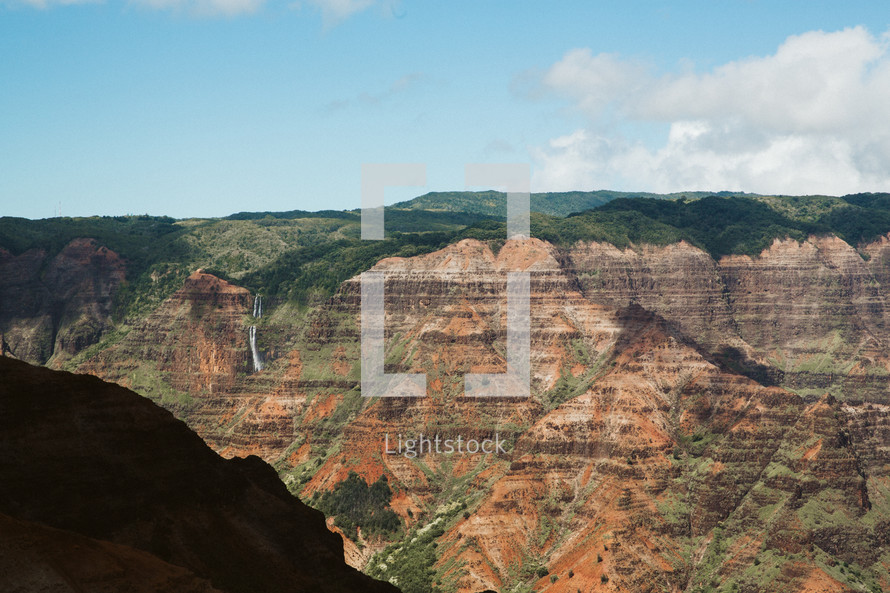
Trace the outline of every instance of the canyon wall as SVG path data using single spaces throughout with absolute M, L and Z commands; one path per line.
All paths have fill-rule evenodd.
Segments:
M 16 256 L 0 247 L 0 344 L 4 353 L 32 363 L 56 366 L 99 340 L 113 326 L 111 318 L 114 295 L 125 278 L 125 264 L 117 254 L 89 238 L 73 240 L 51 259 L 43 250 L 33 249 Z
M 739 370 L 759 380 L 784 385 L 800 393 L 815 397 L 827 391 L 848 400 L 890 402 L 890 373 L 887 288 L 888 274 L 887 239 L 863 247 L 860 252 L 836 237 L 811 238 L 802 243 L 792 240 L 776 241 L 757 258 L 736 255 L 714 260 L 701 250 L 682 242 L 674 245 L 620 250 L 608 244 L 578 243 L 568 253 L 568 267 L 578 279 L 584 294 L 591 300 L 623 307 L 634 302 L 668 320 L 676 330 Z
M 717 260 L 687 244 L 627 249 L 587 242 L 562 250 L 540 240 L 509 241 L 495 253 L 484 243 L 469 239 L 424 256 L 381 260 L 374 269 L 386 272 L 386 372 L 423 372 L 428 380 L 427 398 L 364 399 L 359 391 L 360 284 L 355 277 L 322 307 L 301 310 L 270 306 L 262 319 L 253 318 L 254 295 L 208 274 L 194 273 L 177 293 L 115 343 L 86 361 L 79 369 L 129 385 L 170 408 L 224 456 L 258 454 L 274 465 L 289 488 L 304 497 L 331 490 L 353 470 L 370 482 L 385 474 L 394 490 L 391 504 L 407 530 L 396 546 L 375 557 L 389 541 L 359 536 L 346 547 L 352 563 L 384 579 L 436 529 L 434 574 L 443 589 L 471 593 L 512 590 L 520 583 L 548 592 L 585 590 L 681 591 L 736 586 L 738 591 L 880 590 L 890 588 L 888 394 L 886 239 L 856 250 L 837 238 L 812 238 L 804 242 L 777 241 L 759 257 L 731 256 Z M 532 398 L 463 398 L 463 374 L 505 372 L 506 273 L 527 270 L 531 279 Z M 451 438 L 503 438 L 507 455 L 388 455 L 384 439 L 423 434 Z M 248 341 L 248 327 L 255 325 L 266 368 L 254 373 Z

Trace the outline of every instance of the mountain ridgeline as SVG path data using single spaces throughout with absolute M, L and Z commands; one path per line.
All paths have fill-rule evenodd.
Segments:
M 127 282 L 115 299 L 113 311 L 119 321 L 131 312 L 140 315 L 170 295 L 190 271 L 200 267 L 267 296 L 305 304 L 329 297 L 342 282 L 386 257 L 408 257 L 433 251 L 465 238 L 477 238 L 497 244 L 505 238 L 506 197 L 502 192 L 435 192 L 386 208 L 386 240 L 370 242 L 360 240 L 360 214 L 356 211 L 305 211 L 238 213 L 223 219 L 193 219 L 177 221 L 168 217 L 132 216 L 42 219 L 0 218 L 0 248 L 14 256 L 36 249 L 45 253 L 44 266 L 75 238 L 92 238 L 127 261 Z M 684 240 L 716 256 L 735 254 L 757 255 L 778 237 L 802 240 L 808 236 L 834 234 L 854 246 L 874 239 L 890 231 L 890 194 L 855 194 L 839 198 L 823 196 L 758 196 L 729 192 L 685 192 L 673 194 L 628 193 L 601 190 L 593 192 L 531 193 L 532 236 L 566 247 L 577 241 L 605 241 L 620 247 L 645 244 L 662 245 Z
M 328 514 L 328 529 L 342 536 L 347 563 L 408 593 L 631 591 L 749 592 L 890 591 L 890 194 L 797 197 L 693 192 L 665 196 L 594 192 L 532 194 L 531 238 L 507 240 L 502 192 L 431 193 L 387 208 L 385 240 L 361 241 L 359 213 L 351 212 L 240 213 L 224 219 L 176 220 L 139 217 L 43 220 L 0 219 L 0 330 L 4 354 L 38 364 L 95 375 L 144 395 L 179 417 L 223 458 L 257 456 L 273 466 L 289 492 Z M 463 395 L 464 374 L 505 372 L 506 274 L 526 270 L 530 279 L 531 398 L 468 398 Z M 425 374 L 427 398 L 363 398 L 361 392 L 361 271 L 385 271 L 385 372 Z M 386 447 L 421 434 L 447 439 L 501 439 L 507 454 L 392 454 Z

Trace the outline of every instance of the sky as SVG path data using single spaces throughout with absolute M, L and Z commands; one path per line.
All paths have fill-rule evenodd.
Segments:
M 148 214 L 182 218 L 223 216 L 237 212 L 359 208 L 363 163 L 424 163 L 427 186 L 386 189 L 387 204 L 432 191 L 466 190 L 464 167 L 470 163 L 529 163 L 532 191 L 611 190 L 668 192 L 725 190 L 798 195 L 890 191 L 890 16 L 883 2 L 719 0 L 595 2 L 321 0 L 0 0 L 0 216 L 31 217 Z

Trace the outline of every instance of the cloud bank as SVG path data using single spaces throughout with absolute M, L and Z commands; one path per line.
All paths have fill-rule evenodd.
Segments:
M 803 194 L 890 190 L 890 34 L 877 38 L 861 27 L 834 32 L 815 31 L 788 38 L 773 55 L 730 62 L 704 73 L 691 72 L 658 76 L 641 63 L 612 54 L 595 55 L 588 49 L 572 49 L 540 77 L 539 90 L 566 99 L 589 120 L 587 126 L 532 150 L 536 189 L 620 188 L 666 192 L 690 189 L 724 189 L 771 193 Z M 630 134 L 604 131 L 628 129 L 670 130 L 654 145 Z

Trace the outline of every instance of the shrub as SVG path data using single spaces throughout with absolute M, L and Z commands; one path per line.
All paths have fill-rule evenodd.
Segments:
M 335 516 L 335 524 L 349 534 L 353 539 L 357 538 L 357 528 L 361 528 L 366 536 L 381 533 L 393 533 L 401 527 L 398 517 L 390 507 L 391 493 L 386 476 L 382 476 L 371 486 L 355 472 L 351 471 L 346 479 L 329 492 L 325 493 L 315 501 L 317 508 L 327 515 Z

